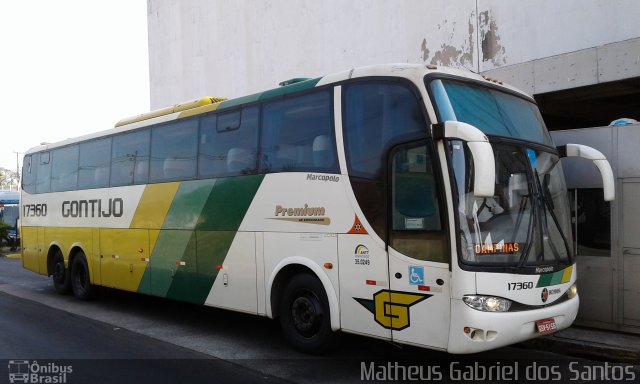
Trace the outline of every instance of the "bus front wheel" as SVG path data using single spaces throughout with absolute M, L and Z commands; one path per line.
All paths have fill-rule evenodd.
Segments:
M 335 335 L 331 328 L 329 304 L 323 285 L 316 277 L 308 274 L 300 274 L 294 276 L 285 287 L 280 304 L 279 312 L 281 328 L 286 339 L 293 347 L 305 353 L 318 354 L 325 352 L 333 345 Z
M 62 253 L 58 250 L 53 257 L 52 264 L 52 278 L 55 290 L 61 294 L 67 294 L 71 292 L 70 274 L 69 270 L 65 266 L 64 259 Z
M 93 292 L 93 288 L 91 284 L 88 266 L 84 253 L 80 252 L 75 257 L 71 266 L 71 284 L 74 296 L 79 299 L 84 300 L 89 300 L 92 296 Z

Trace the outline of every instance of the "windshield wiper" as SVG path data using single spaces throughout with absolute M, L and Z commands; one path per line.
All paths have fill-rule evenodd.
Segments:
M 544 221 L 544 225 L 542 225 L 543 233 L 543 242 L 545 236 L 548 240 L 547 241 L 551 249 L 554 254 L 554 258 L 558 261 L 560 260 L 560 255 L 553 242 L 548 231 L 548 227 L 547 216 L 543 213 L 548 212 L 552 219 L 562 239 L 568 256 L 571 254 L 569 248 L 568 242 L 566 237 L 562 230 L 560 223 L 554 211 L 554 206 L 549 200 L 551 199 L 550 192 L 546 183 L 544 189 L 541 183 L 538 171 L 535 169 L 535 178 L 538 188 L 538 195 L 541 207 L 541 214 Z M 545 181 L 548 181 L 547 175 L 545 173 Z

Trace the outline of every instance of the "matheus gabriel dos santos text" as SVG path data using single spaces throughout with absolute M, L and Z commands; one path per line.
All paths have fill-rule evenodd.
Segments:
M 504 363 L 497 362 L 489 364 L 484 364 L 477 362 L 458 362 L 454 361 L 446 365 L 406 365 L 396 362 L 379 363 L 373 362 L 361 362 L 360 379 L 364 381 L 439 381 L 443 380 L 452 381 L 506 381 L 515 380 L 544 381 L 586 381 L 595 380 L 618 381 L 636 381 L 636 373 L 631 365 L 613 365 L 606 362 L 590 364 L 569 361 L 568 366 L 552 365 L 546 365 L 538 362 L 522 363 L 518 362 Z

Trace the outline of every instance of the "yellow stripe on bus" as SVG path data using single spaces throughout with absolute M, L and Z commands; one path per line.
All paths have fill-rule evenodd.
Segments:
M 143 193 L 129 228 L 161 229 L 180 184 L 179 182 L 173 182 L 171 183 L 155 184 L 147 185 Z
M 563 273 L 561 282 L 564 283 L 570 282 L 572 274 L 573 266 L 569 266 L 571 267 L 566 268 Z

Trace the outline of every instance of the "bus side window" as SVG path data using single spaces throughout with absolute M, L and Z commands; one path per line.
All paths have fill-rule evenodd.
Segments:
M 198 162 L 199 178 L 232 176 L 237 175 L 252 174 L 256 172 L 257 149 L 258 145 L 259 107 L 248 107 L 243 109 L 206 116 L 201 119 L 200 145 Z
M 114 137 L 111 152 L 111 161 L 110 186 L 119 186 L 137 184 L 145 184 L 148 182 L 149 164 L 150 140 L 150 130 L 146 130 L 133 132 L 120 135 Z
M 51 187 L 51 191 L 54 192 L 74 190 L 77 188 L 78 172 L 78 164 L 79 146 L 74 144 L 73 146 L 65 147 L 59 149 L 55 149 L 52 153 Z
M 110 159 L 111 153 L 111 138 L 107 138 L 80 144 L 79 170 L 78 179 L 78 188 L 82 189 L 101 188 L 109 186 Z
M 23 161 L 22 176 L 22 187 L 24 191 L 30 194 L 34 194 L 36 191 L 36 174 L 37 166 L 39 159 L 39 153 L 34 154 L 25 156 Z
M 338 171 L 334 136 L 331 93 L 327 91 L 322 91 L 268 103 L 264 107 L 262 131 L 262 167 L 267 172 L 308 171 L 334 173 Z
M 154 128 L 151 135 L 151 147 L 150 182 L 162 182 L 193 179 L 196 175 L 197 163 L 196 164 L 198 141 L 198 119 L 193 118 L 188 120 L 172 122 L 168 124 Z
M 51 173 L 51 152 L 42 152 L 39 157 L 39 161 L 37 162 L 36 189 L 36 193 L 46 193 L 50 191 Z

